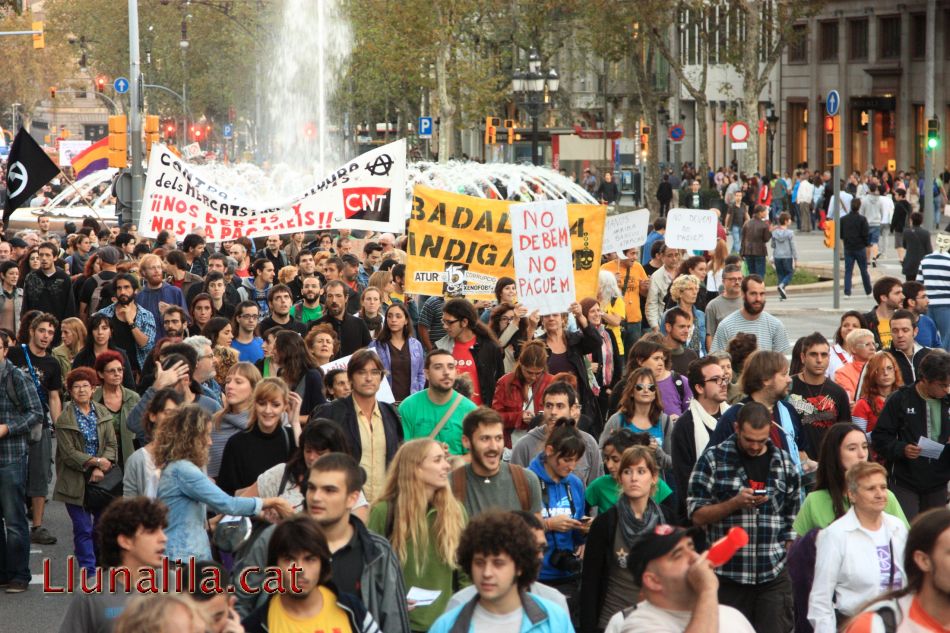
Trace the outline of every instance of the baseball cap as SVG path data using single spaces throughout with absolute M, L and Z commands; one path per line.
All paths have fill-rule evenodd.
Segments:
M 101 261 L 108 264 L 117 264 L 120 259 L 120 253 L 114 246 L 106 246 L 96 251 Z
M 643 534 L 631 549 L 628 558 L 628 567 L 636 584 L 641 585 L 642 575 L 650 561 L 657 559 L 671 552 L 684 537 L 692 537 L 698 552 L 705 544 L 704 533 L 700 528 L 693 527 L 688 529 L 665 524 L 661 524 L 654 527 L 652 531 Z

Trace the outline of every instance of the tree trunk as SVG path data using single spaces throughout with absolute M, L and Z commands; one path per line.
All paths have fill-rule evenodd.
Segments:
M 642 57 L 638 53 L 633 56 L 632 62 L 634 86 L 640 101 L 641 109 L 644 118 L 653 129 L 658 129 L 658 96 L 650 82 L 649 64 L 652 59 L 651 46 L 646 44 Z M 649 144 L 647 157 L 641 173 L 642 193 L 642 200 L 645 206 L 650 209 L 651 213 L 658 212 L 658 204 L 654 196 L 659 178 L 659 151 L 660 143 L 656 139 Z M 653 135 L 654 140 L 658 135 Z
M 697 167 L 707 173 L 712 166 L 709 160 L 708 125 L 707 119 L 708 103 L 705 99 L 695 101 L 697 128 L 698 144 Z
M 453 154 L 453 144 L 455 136 L 455 123 L 456 107 L 450 96 L 449 79 L 447 75 L 451 53 L 450 44 L 443 42 L 436 58 L 435 70 L 436 74 L 440 124 L 439 131 L 438 159 L 441 163 L 448 162 Z

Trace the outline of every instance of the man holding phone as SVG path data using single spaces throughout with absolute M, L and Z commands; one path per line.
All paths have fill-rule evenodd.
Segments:
M 720 582 L 719 596 L 721 603 L 740 610 L 757 630 L 792 630 L 792 588 L 786 565 L 787 548 L 796 536 L 792 526 L 801 505 L 801 484 L 799 472 L 787 451 L 772 443 L 770 436 L 772 417 L 768 407 L 752 400 L 739 411 L 735 425 L 735 435 L 705 451 L 698 460 L 690 479 L 687 498 L 687 511 L 695 525 L 705 528 L 708 543 L 712 543 L 725 536 L 732 527 L 742 527 L 749 533 L 749 545 L 739 550 L 733 558 L 716 571 Z

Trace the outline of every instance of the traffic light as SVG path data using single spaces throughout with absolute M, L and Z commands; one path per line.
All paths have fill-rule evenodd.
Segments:
M 823 129 L 825 136 L 825 162 L 827 166 L 835 166 L 840 164 L 840 140 L 839 119 L 838 115 L 833 116 L 825 115 Z
M 174 121 L 170 120 L 165 122 L 164 128 L 165 136 L 166 140 L 170 139 L 175 136 L 176 130 L 176 125 Z
M 316 135 L 316 125 L 312 122 L 308 122 L 304 128 L 304 134 L 305 138 L 309 141 L 314 139 Z
M 834 220 L 826 219 L 824 227 L 824 236 L 825 234 L 824 245 L 828 248 L 833 248 L 835 241 L 835 224 Z
M 496 117 L 489 117 L 486 117 L 485 139 L 484 140 L 485 144 L 496 144 L 496 139 L 497 129 L 501 124 L 500 118 Z
M 145 118 L 145 143 L 146 159 L 150 154 L 150 150 L 153 143 L 159 142 L 160 131 L 159 116 L 155 115 L 147 115 Z
M 939 144 L 939 122 L 936 118 L 928 120 L 927 141 L 927 150 L 935 150 Z
M 32 35 L 34 49 L 45 49 L 45 44 L 44 21 L 37 21 L 32 23 L 32 30 L 39 32 Z
M 109 150 L 108 155 L 109 167 L 122 169 L 128 167 L 127 150 L 127 118 L 124 114 L 123 115 L 110 116 L 108 121 L 109 129 Z
M 106 76 L 99 75 L 96 79 L 96 89 L 98 93 L 103 93 L 106 85 Z
M 200 142 L 204 135 L 204 131 L 200 125 L 192 125 L 190 129 L 192 137 L 195 141 Z
M 57 89 L 56 87 L 50 87 L 50 98 L 52 99 L 56 99 L 56 95 Z
M 651 129 L 649 125 L 642 125 L 641 128 L 640 142 L 641 148 L 641 152 L 643 156 L 647 156 L 649 153 L 649 144 Z
M 507 143 L 510 145 L 514 143 L 515 139 L 515 120 L 509 119 L 504 120 L 504 127 L 506 128 L 507 138 Z

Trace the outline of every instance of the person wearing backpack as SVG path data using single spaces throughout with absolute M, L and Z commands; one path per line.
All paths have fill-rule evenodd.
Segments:
M 504 421 L 497 411 L 482 406 L 469 412 L 462 421 L 462 443 L 471 456 L 471 461 L 454 470 L 451 475 L 451 486 L 456 499 L 463 505 L 469 518 L 491 509 L 520 510 L 538 514 L 541 510 L 541 491 L 539 478 L 533 472 L 519 465 L 505 462 L 502 458 L 505 450 Z
M 115 247 L 107 246 L 97 250 L 100 271 L 86 279 L 79 293 L 79 316 L 87 325 L 90 316 L 102 308 L 110 304 L 113 293 L 113 281 L 117 274 L 117 265 L 121 258 L 121 254 Z
M 0 382 L 3 386 L 0 390 L 0 434 L 0 517 L 6 529 L 0 531 L 0 586 L 6 586 L 6 593 L 11 594 L 26 591 L 32 578 L 29 564 L 30 534 L 26 511 L 26 479 L 28 452 L 27 445 L 33 428 L 40 427 L 45 419 L 44 410 L 38 394 L 29 376 L 19 370 L 6 359 L 7 346 L 13 343 L 7 332 L 0 331 Z

